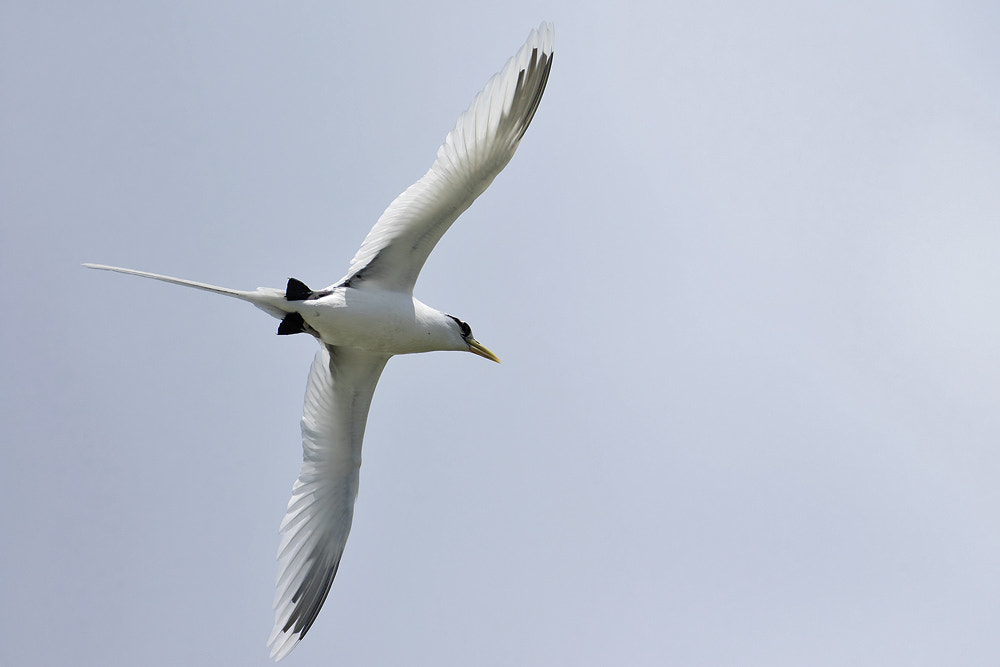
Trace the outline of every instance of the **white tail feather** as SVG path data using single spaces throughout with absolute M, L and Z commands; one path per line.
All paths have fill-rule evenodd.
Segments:
M 282 320 L 291 309 L 280 307 L 287 303 L 284 298 L 285 292 L 274 288 L 259 288 L 254 291 L 237 290 L 179 278 L 131 269 L 112 266 L 88 263 L 83 263 L 84 267 L 93 269 L 110 271 L 137 276 L 215 293 L 247 301 L 275 317 Z

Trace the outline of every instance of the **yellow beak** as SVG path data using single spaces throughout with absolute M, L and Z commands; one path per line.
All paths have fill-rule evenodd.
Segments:
M 469 346 L 469 351 L 474 354 L 495 362 L 500 363 L 499 358 L 487 348 L 470 336 L 466 340 Z

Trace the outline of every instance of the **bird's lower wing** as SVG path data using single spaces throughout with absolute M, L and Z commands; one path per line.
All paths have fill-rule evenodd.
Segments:
M 531 33 L 522 47 L 487 84 L 461 116 L 439 149 L 434 163 L 426 174 L 396 198 L 377 221 L 353 259 L 348 273 L 339 283 L 363 288 L 366 283 L 380 288 L 411 293 L 419 272 L 436 243 L 452 224 L 490 184 L 511 159 L 539 104 L 547 81 L 552 61 L 554 34 L 551 24 L 544 23 Z
M 353 349 L 325 346 L 317 353 L 310 370 L 302 416 L 303 464 L 280 528 L 281 538 L 278 554 L 279 568 L 274 606 L 275 624 L 268 642 L 273 660 L 279 660 L 289 653 L 309 630 L 326 598 L 337 570 L 350 531 L 359 483 L 362 443 L 368 413 L 374 390 L 388 357 L 367 354 Z

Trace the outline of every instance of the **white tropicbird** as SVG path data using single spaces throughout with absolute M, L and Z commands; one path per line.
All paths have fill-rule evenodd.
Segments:
M 377 221 L 352 260 L 347 275 L 326 289 L 314 291 L 298 280 L 289 279 L 285 290 L 270 288 L 242 291 L 130 269 L 92 264 L 83 266 L 135 275 L 204 290 L 247 301 L 281 320 L 277 334 L 309 333 L 321 343 L 309 373 L 301 423 L 304 461 L 280 528 L 274 626 L 268 642 L 275 661 L 285 657 L 308 632 L 327 597 L 349 535 L 358 488 L 363 435 L 375 386 L 388 359 L 393 355 L 441 350 L 467 351 L 497 362 L 497 357 L 473 337 L 468 324 L 419 302 L 412 294 L 417 276 L 435 244 L 452 224 L 490 184 L 511 159 L 540 102 L 552 64 L 554 32 L 551 24 L 542 23 L 479 93 L 448 134 L 428 172 L 395 199 Z

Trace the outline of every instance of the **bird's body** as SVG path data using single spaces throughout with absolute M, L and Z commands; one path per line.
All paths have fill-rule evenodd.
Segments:
M 310 333 L 321 345 L 309 372 L 302 420 L 303 464 L 281 527 L 274 627 L 269 642 L 273 659 L 283 658 L 308 632 L 330 589 L 350 530 L 358 488 L 362 441 L 373 392 L 387 360 L 394 355 L 443 350 L 467 351 L 497 362 L 498 358 L 474 339 L 468 324 L 426 305 L 413 296 L 413 285 L 432 248 L 459 215 L 481 194 L 509 161 L 537 108 L 551 67 L 553 35 L 551 26 L 543 23 L 476 97 L 448 135 L 429 171 L 393 201 L 370 231 L 342 279 L 317 292 L 291 278 L 285 289 L 264 288 L 242 291 L 146 272 L 94 264 L 84 266 L 126 273 L 212 292 L 249 302 L 280 320 L 278 334 Z
M 451 319 L 413 297 L 399 292 L 379 291 L 375 292 L 347 287 L 333 289 L 329 294 L 313 300 L 298 302 L 296 312 L 301 315 L 307 326 L 316 331 L 319 338 L 328 345 L 356 348 L 376 354 L 391 355 L 450 350 L 468 350 L 461 336 L 456 334 L 454 323 Z

